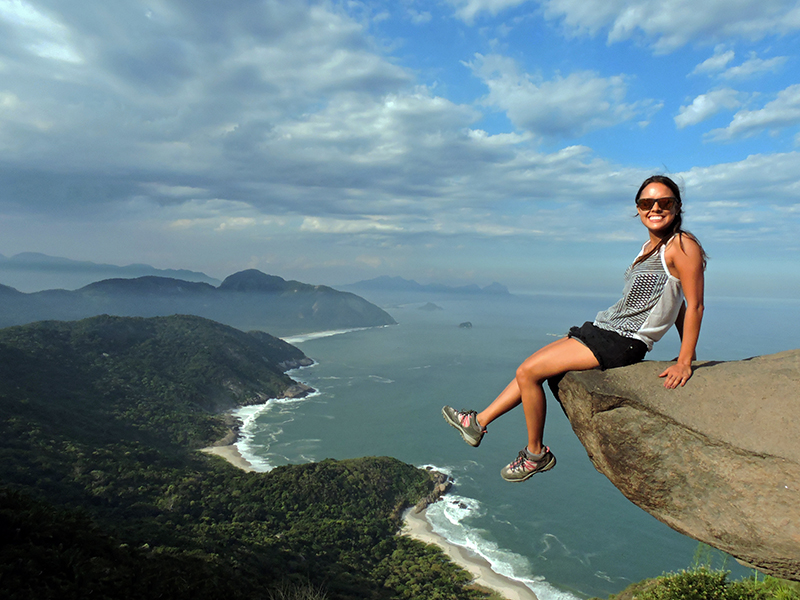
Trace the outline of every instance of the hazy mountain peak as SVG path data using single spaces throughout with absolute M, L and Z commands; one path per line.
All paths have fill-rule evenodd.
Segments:
M 151 276 L 144 276 L 135 278 L 115 278 L 98 281 L 83 287 L 79 291 L 112 291 L 118 293 L 160 293 L 158 294 L 214 291 L 214 287 L 206 283 L 194 282 L 165 277 Z
M 23 292 L 34 292 L 50 289 L 77 289 L 98 281 L 120 278 L 137 278 L 145 276 L 153 276 L 178 279 L 186 281 L 203 282 L 217 286 L 220 281 L 201 272 L 179 269 L 161 269 L 145 264 L 137 263 L 124 266 L 58 257 L 36 252 L 22 252 L 9 257 L 0 255 L 0 283 L 13 287 Z
M 256 269 L 249 269 L 235 273 L 227 277 L 218 288 L 224 290 L 246 292 L 260 291 L 261 292 L 273 292 L 284 291 L 288 286 L 288 282 L 279 276 L 271 275 L 266 274 Z

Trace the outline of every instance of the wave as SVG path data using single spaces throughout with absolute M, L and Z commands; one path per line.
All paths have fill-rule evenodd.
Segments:
M 522 583 L 532 590 L 540 600 L 578 600 L 577 596 L 556 588 L 550 584 L 542 577 L 534 574 L 530 561 L 524 556 L 502 548 L 496 543 L 486 538 L 486 531 L 470 524 L 473 520 L 485 515 L 486 511 L 481 502 L 476 499 L 460 495 L 452 490 L 439 501 L 429 506 L 425 512 L 425 516 L 434 532 L 451 544 L 465 548 L 487 561 L 494 572 L 505 577 Z M 425 465 L 421 468 L 429 467 L 453 477 L 453 468 Z M 455 477 L 453 490 L 457 490 L 458 481 Z
M 280 339 L 286 342 L 293 345 L 312 340 L 338 335 L 371 329 L 378 328 L 388 327 L 388 325 L 380 325 L 382 326 L 350 328 L 346 329 L 329 330 L 284 337 Z
M 315 391 L 305 396 L 297 398 L 272 398 L 261 404 L 241 407 L 233 411 L 233 415 L 242 421 L 238 439 L 234 444 L 243 458 L 251 464 L 254 470 L 262 472 L 267 472 L 279 465 L 271 463 L 268 457 L 273 456 L 270 452 L 271 445 L 276 442 L 283 431 L 281 426 L 294 420 L 291 407 L 322 395 L 320 391 Z M 283 422 L 269 424 L 269 429 L 259 425 L 259 417 L 274 410 L 279 410 L 279 414 L 287 416 Z M 298 381 L 305 384 L 295 373 L 304 369 L 313 368 L 317 363 L 304 367 L 300 367 L 286 372 Z M 275 454 L 276 457 L 288 462 L 286 457 Z

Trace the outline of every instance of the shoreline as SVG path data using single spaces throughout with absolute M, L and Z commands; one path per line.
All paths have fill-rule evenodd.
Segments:
M 436 545 L 455 563 L 473 575 L 475 585 L 494 591 L 507 600 L 539 600 L 533 591 L 522 583 L 494 572 L 486 560 L 465 548 L 449 543 L 445 538 L 434 533 L 423 512 L 416 514 L 413 508 L 406 510 L 401 531 L 396 535 L 406 535 L 423 543 Z M 235 443 L 227 445 L 206 447 L 198 450 L 201 452 L 214 455 L 224 459 L 232 465 L 246 472 L 257 472 L 253 465 L 243 458 Z
M 539 600 L 534 592 L 523 583 L 499 574 L 492 570 L 488 561 L 469 550 L 451 543 L 441 536 L 435 533 L 424 515 L 424 511 L 416 514 L 412 508 L 407 510 L 403 517 L 403 527 L 399 533 L 427 544 L 433 544 L 437 546 L 455 563 L 472 574 L 474 578 L 473 583 L 479 586 L 496 592 L 507 600 Z
M 242 456 L 235 442 L 234 444 L 219 446 L 212 446 L 199 449 L 199 451 L 208 454 L 219 456 L 234 466 L 246 472 L 255 472 L 257 471 L 250 462 L 249 462 Z

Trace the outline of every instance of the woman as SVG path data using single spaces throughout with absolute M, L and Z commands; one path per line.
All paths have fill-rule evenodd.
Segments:
M 545 346 L 525 360 L 517 370 L 515 378 L 486 409 L 480 412 L 466 410 L 458 411 L 446 405 L 442 410 L 445 420 L 459 431 L 466 442 L 477 448 L 490 422 L 522 403 L 528 434 L 528 442 L 516 459 L 501 470 L 502 478 L 512 482 L 523 481 L 537 473 L 549 470 L 556 464 L 555 456 L 543 443 L 546 403 L 543 385 L 546 379 L 571 371 L 614 368 L 640 362 L 653 345 L 674 323 L 682 340 L 678 359 L 660 374 L 667 389 L 684 386 L 691 376 L 703 313 L 704 273 L 706 255 L 697 239 L 682 229 L 682 205 L 679 187 L 667 176 L 652 176 L 643 182 L 636 195 L 638 217 L 649 232 L 649 237 L 638 257 L 626 272 L 623 296 L 615 305 L 599 313 L 594 322 L 571 328 L 568 336 Z

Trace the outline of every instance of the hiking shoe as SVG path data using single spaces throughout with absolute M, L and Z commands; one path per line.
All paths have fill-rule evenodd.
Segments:
M 458 430 L 464 440 L 470 445 L 474 447 L 479 446 L 482 438 L 486 432 L 486 429 L 479 426 L 476 419 L 477 411 L 467 410 L 458 411 L 449 406 L 444 406 L 442 412 L 444 419 L 452 426 Z
M 511 482 L 519 482 L 524 481 L 537 473 L 546 471 L 552 469 L 556 463 L 556 459 L 548 447 L 544 447 L 543 453 L 539 456 L 530 453 L 525 446 L 519 453 L 517 458 L 501 470 L 501 475 L 504 480 Z

